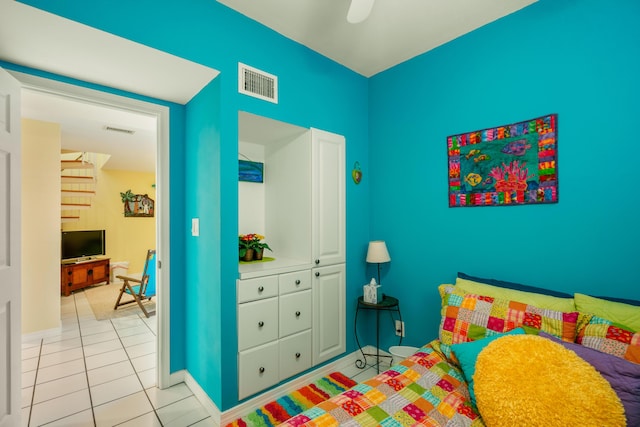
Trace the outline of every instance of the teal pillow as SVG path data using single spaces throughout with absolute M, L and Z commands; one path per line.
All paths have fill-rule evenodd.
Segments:
M 494 335 L 478 340 L 465 343 L 453 344 L 451 348 L 457 359 L 460 365 L 468 384 L 468 388 L 472 402 L 476 406 L 476 401 L 473 384 L 474 386 L 473 376 L 475 372 L 475 367 L 477 358 L 481 351 L 491 342 L 499 338 L 510 335 L 522 335 L 526 334 L 524 328 L 520 327 L 504 333 Z

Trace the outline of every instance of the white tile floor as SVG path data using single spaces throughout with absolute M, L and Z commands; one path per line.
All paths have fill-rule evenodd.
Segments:
M 109 320 L 97 321 L 83 292 L 77 292 L 68 297 L 61 297 L 62 326 L 60 333 L 42 338 L 24 337 L 22 347 L 22 410 L 23 426 L 68 426 L 72 427 L 97 426 L 166 426 L 171 427 L 194 426 L 217 426 L 184 383 L 165 390 L 155 388 L 156 317 L 145 318 L 142 314 Z
M 42 338 L 24 337 L 22 345 L 22 415 L 24 427 L 47 426 L 81 427 L 90 426 L 115 426 L 218 427 L 188 388 L 183 383 L 162 391 L 155 387 L 156 315 L 147 319 L 142 315 L 97 321 L 83 292 L 77 292 L 68 297 L 61 297 L 61 309 L 62 325 L 60 333 Z M 361 383 L 377 374 L 375 366 L 368 366 L 363 371 L 354 366 L 341 372 Z M 381 371 L 388 368 L 388 363 L 381 362 Z

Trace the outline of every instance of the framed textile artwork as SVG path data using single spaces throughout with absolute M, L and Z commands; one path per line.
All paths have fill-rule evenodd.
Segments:
M 239 181 L 252 182 L 259 183 L 263 183 L 264 164 L 260 162 L 247 161 L 243 160 L 239 160 Z
M 495 206 L 558 203 L 557 145 L 557 113 L 513 124 L 449 136 L 447 140 L 448 154 L 448 183 L 449 207 Z

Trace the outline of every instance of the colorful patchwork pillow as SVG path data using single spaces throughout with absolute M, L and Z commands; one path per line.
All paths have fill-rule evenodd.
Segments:
M 624 326 L 615 323 L 609 320 L 596 316 L 592 316 L 590 321 L 586 326 L 579 330 L 576 342 L 584 346 L 628 360 L 635 363 L 640 363 L 640 332 L 635 332 Z
M 466 293 L 462 290 L 450 285 L 440 285 L 439 290 L 442 300 L 442 317 L 439 332 L 439 338 L 443 345 L 442 349 L 446 356 L 450 356 L 450 345 L 463 342 L 473 341 L 514 329 L 521 326 L 525 329 L 541 330 L 569 342 L 575 341 L 578 312 L 564 312 L 540 308 L 520 302 Z
M 622 324 L 634 331 L 640 331 L 640 307 L 633 305 L 618 302 L 610 301 L 601 298 L 593 297 L 584 294 L 576 293 L 575 298 L 576 310 L 585 313 L 589 313 L 604 319 L 608 319 L 614 323 Z
M 478 282 L 458 277 L 456 280 L 456 287 L 460 288 L 469 293 L 516 301 L 525 301 L 529 304 L 537 307 L 566 312 L 578 311 L 575 306 L 573 297 L 560 297 L 534 292 L 508 288 L 482 282 Z

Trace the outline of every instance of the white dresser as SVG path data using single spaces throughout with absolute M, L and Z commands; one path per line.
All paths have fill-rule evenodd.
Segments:
M 238 339 L 239 361 L 239 398 L 241 399 L 271 386 L 312 366 L 312 306 L 311 271 L 307 269 L 299 271 L 242 280 L 238 280 Z

